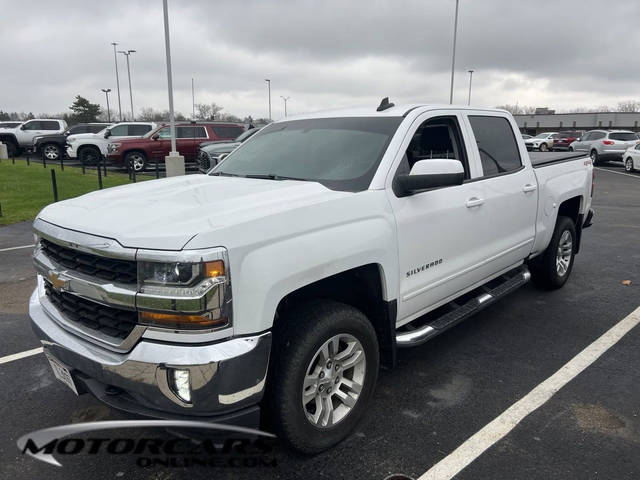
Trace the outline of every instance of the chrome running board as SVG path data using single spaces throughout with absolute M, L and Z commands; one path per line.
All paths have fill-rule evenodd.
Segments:
M 398 347 L 409 347 L 421 344 L 463 321 L 502 297 L 512 292 L 528 282 L 531 276 L 526 266 L 523 266 L 489 282 L 483 286 L 459 298 L 466 299 L 465 303 L 459 304 L 452 302 L 402 327 L 402 331 L 396 331 L 396 342 Z M 419 326 L 411 325 L 423 320 L 428 317 L 426 324 Z

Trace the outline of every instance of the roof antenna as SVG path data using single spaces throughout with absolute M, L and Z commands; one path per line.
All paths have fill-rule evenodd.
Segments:
M 388 97 L 384 97 L 381 102 L 377 109 L 377 111 L 383 111 L 390 108 L 394 107 L 395 105 L 394 103 L 390 103 Z

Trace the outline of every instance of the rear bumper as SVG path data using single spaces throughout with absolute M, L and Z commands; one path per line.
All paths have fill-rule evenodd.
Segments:
M 33 330 L 47 352 L 66 365 L 83 390 L 90 392 L 100 400 L 115 408 L 139 415 L 155 418 L 191 418 L 238 421 L 246 417 L 254 420 L 259 417 L 258 405 L 263 395 L 271 346 L 271 332 L 248 337 L 236 338 L 212 344 L 178 344 L 141 340 L 128 353 L 116 353 L 86 341 L 63 328 L 50 313 L 43 308 L 37 289 L 30 298 L 29 311 Z M 176 394 L 170 385 L 171 369 L 188 370 L 190 374 L 191 401 L 187 403 Z

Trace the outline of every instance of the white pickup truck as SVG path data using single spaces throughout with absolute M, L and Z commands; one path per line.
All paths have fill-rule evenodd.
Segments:
M 12 128 L 0 128 L 0 142 L 4 143 L 7 147 L 9 156 L 17 156 L 24 150 L 32 149 L 35 138 L 39 136 L 60 133 L 64 132 L 67 128 L 67 121 L 56 119 L 33 119 L 27 121 L 16 127 Z
M 294 449 L 312 454 L 345 439 L 368 409 L 380 366 L 393 367 L 397 348 L 418 345 L 449 328 L 532 279 L 543 288 L 559 288 L 568 280 L 584 229 L 592 219 L 593 168 L 589 157 L 575 154 L 547 154 L 533 164 L 510 113 L 499 110 L 423 105 L 394 106 L 385 99 L 379 107 L 330 111 L 287 119 L 268 125 L 207 174 L 162 179 L 95 192 L 45 207 L 34 222 L 37 245 L 33 256 L 39 281 L 29 303 L 32 326 L 43 345 L 56 376 L 78 393 L 89 392 L 111 406 L 139 415 L 161 418 L 195 418 L 255 426 L 261 419 Z

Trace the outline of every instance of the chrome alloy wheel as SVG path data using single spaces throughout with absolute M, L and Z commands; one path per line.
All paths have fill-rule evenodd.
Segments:
M 566 229 L 562 234 L 559 242 L 557 251 L 556 260 L 556 264 L 557 272 L 560 277 L 564 276 L 567 272 L 570 265 L 572 254 L 572 238 L 571 233 Z
M 321 346 L 313 357 L 307 369 L 303 384 L 302 397 L 302 403 L 307 419 L 315 426 L 325 428 L 335 425 L 347 416 L 356 405 L 363 387 L 366 370 L 366 361 L 365 354 L 362 344 L 354 336 L 347 334 L 339 334 L 332 337 Z
M 49 160 L 57 160 L 59 157 L 59 150 L 56 146 L 52 145 L 48 145 L 44 147 L 43 152 L 44 156 Z
M 130 155 L 129 159 L 130 161 L 130 166 L 136 171 L 140 171 L 144 168 L 145 160 L 143 156 L 142 155 L 138 153 L 133 153 L 135 154 Z

